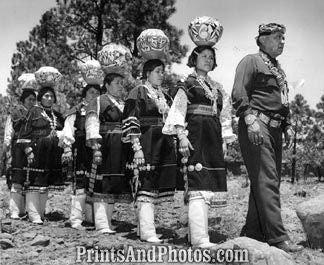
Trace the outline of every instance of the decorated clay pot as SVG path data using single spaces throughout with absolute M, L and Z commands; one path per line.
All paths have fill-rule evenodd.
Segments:
M 37 83 L 35 77 L 36 76 L 32 73 L 24 73 L 18 78 L 19 86 L 19 91 L 21 92 L 26 89 L 36 90 L 37 88 Z
M 103 77 L 103 72 L 100 65 L 99 61 L 95 60 L 89 60 L 84 63 L 80 65 L 80 70 L 83 78 L 86 83 L 92 85 L 101 85 L 103 81 L 104 75 Z
M 98 54 L 98 60 L 105 74 L 115 73 L 118 74 L 125 75 L 126 73 L 131 71 L 131 67 L 132 63 L 131 61 L 132 57 L 130 50 L 126 47 L 124 45 L 111 43 L 105 46 L 104 47 Z
M 216 19 L 210 17 L 204 16 L 202 17 L 198 17 L 196 18 L 189 24 L 188 29 L 189 34 L 193 42 L 198 46 L 206 45 L 211 46 L 213 46 L 218 42 L 221 37 L 223 32 L 223 28 L 219 21 Z
M 158 59 L 165 59 L 168 53 L 170 43 L 168 38 L 164 33 L 162 30 L 156 29 L 147 29 L 142 32 L 137 39 L 137 46 L 139 53 L 139 55 L 143 57 L 145 60 Z
M 61 78 L 62 76 L 61 74 L 56 68 L 48 66 L 43 66 L 45 67 L 41 67 L 38 71 L 35 72 L 35 76 L 37 83 L 40 87 L 55 87 Z

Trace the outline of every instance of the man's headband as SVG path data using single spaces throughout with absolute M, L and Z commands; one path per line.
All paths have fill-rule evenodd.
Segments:
M 285 26 L 281 24 L 274 23 L 271 23 L 267 24 L 263 24 L 259 25 L 259 36 L 265 35 L 269 35 L 273 33 L 279 32 L 283 34 L 285 34 L 286 30 Z

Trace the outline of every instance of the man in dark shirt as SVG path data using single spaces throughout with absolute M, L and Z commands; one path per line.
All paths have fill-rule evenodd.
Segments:
M 255 39 L 260 49 L 259 53 L 247 55 L 242 59 L 237 68 L 232 94 L 233 105 L 236 111 L 236 115 L 240 117 L 239 124 L 239 141 L 242 154 L 248 173 L 251 184 L 249 200 L 249 206 L 245 225 L 242 230 L 241 236 L 247 236 L 267 243 L 289 252 L 301 251 L 302 247 L 294 244 L 290 241 L 282 222 L 280 204 L 280 188 L 282 153 L 282 136 L 284 132 L 286 144 L 290 142 L 291 131 L 288 120 L 289 113 L 288 96 L 288 88 L 285 74 L 276 58 L 283 52 L 285 27 L 275 23 L 259 25 L 259 36 Z

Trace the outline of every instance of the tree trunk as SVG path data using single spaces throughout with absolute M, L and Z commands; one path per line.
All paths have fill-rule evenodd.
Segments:
M 296 121 L 294 134 L 293 145 L 293 150 L 292 167 L 292 177 L 291 181 L 293 184 L 296 178 L 296 153 L 297 137 L 297 121 Z

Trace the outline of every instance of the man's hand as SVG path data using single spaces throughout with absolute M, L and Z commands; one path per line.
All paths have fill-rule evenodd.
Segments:
M 287 126 L 284 131 L 284 137 L 285 143 L 284 147 L 289 149 L 289 147 L 290 149 L 293 143 L 294 132 L 292 128 L 290 127 L 292 126 Z
M 248 125 L 247 129 L 248 133 L 248 137 L 251 143 L 256 144 L 254 145 L 259 145 L 263 143 L 263 135 L 262 135 L 260 126 L 258 120 L 256 120 L 250 125 Z

